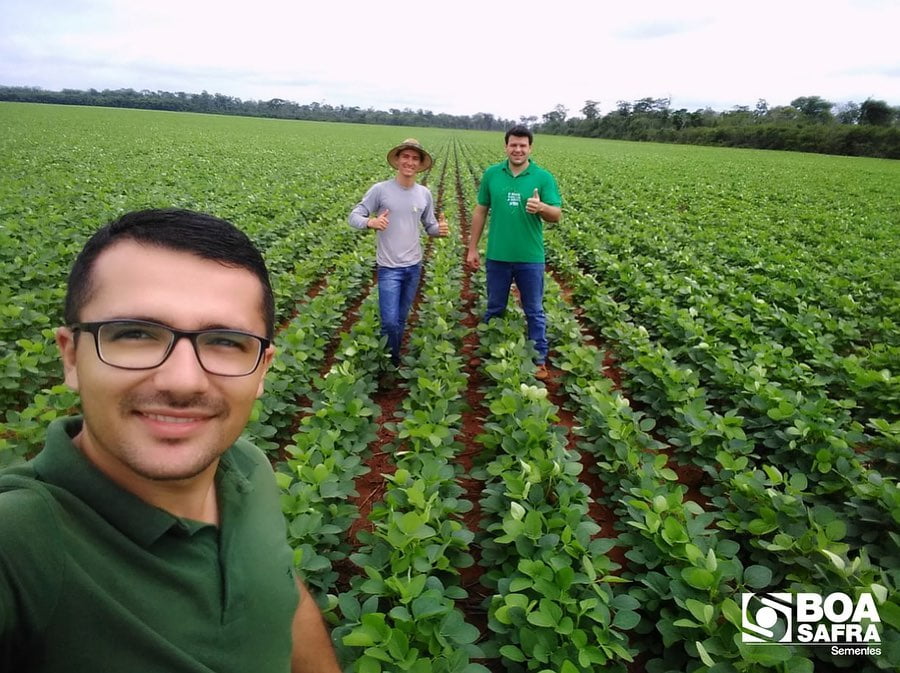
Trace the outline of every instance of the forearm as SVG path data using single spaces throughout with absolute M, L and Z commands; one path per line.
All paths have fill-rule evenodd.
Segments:
M 328 631 L 318 607 L 303 583 L 298 580 L 297 582 L 300 598 L 292 626 L 293 643 L 291 673 L 341 673 Z
M 433 237 L 439 236 L 439 223 L 436 215 L 433 200 L 429 191 L 426 201 L 426 206 L 423 211 L 420 220 L 423 227 L 428 236 Z
M 383 202 L 380 183 L 372 186 L 360 201 L 354 207 L 351 211 L 348 219 L 351 226 L 357 229 L 364 230 L 371 227 L 372 220 L 377 218 L 382 210 L 382 200 Z
M 477 205 L 473 212 L 470 225 L 470 236 L 468 249 L 471 251 L 477 251 L 479 242 L 483 231 L 486 220 L 487 209 L 485 206 Z
M 361 202 L 351 211 L 348 220 L 351 227 L 362 230 L 367 229 L 370 217 L 370 212 Z
M 560 222 L 561 216 L 561 207 L 557 206 L 553 206 L 542 202 L 538 214 L 544 222 L 555 223 Z

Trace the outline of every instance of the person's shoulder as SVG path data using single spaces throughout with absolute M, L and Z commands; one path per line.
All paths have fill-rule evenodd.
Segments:
M 0 473 L 0 613 L 9 608 L 0 621 L 8 620 L 6 626 L 20 624 L 27 629 L 42 630 L 51 617 L 67 575 L 67 556 L 66 539 L 62 533 L 64 525 L 56 499 L 44 483 L 23 474 Z
M 498 162 L 500 163 L 493 164 L 487 167 L 484 171 L 482 175 L 482 182 L 490 181 L 496 176 L 502 174 L 503 171 L 506 164 L 506 162 Z
M 256 469 L 261 468 L 268 472 L 272 471 L 271 464 L 265 452 L 246 438 L 241 437 L 230 447 L 229 452 L 233 460 L 235 460 L 240 468 L 248 475 Z
M 0 548 L 16 548 L 30 540 L 38 540 L 47 542 L 58 537 L 59 524 L 56 501 L 46 486 L 41 482 L 27 475 L 19 473 L 1 473 L 0 478 Z M 6 547 L 6 545 L 17 545 L 14 547 Z

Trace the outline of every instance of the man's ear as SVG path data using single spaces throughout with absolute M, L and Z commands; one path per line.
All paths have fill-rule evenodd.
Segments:
M 64 371 L 64 379 L 66 384 L 75 391 L 78 391 L 78 379 L 76 365 L 76 351 L 75 334 L 69 327 L 59 327 L 56 332 L 56 342 L 59 349 Z
M 265 375 L 272 362 L 276 350 L 274 345 L 270 345 L 264 352 L 259 366 L 261 374 L 258 388 L 256 396 L 258 398 L 263 394 L 264 388 Z

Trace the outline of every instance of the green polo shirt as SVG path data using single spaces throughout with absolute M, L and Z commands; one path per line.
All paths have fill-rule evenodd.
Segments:
M 210 673 L 241 672 L 287 673 L 290 668 L 291 624 L 298 598 L 277 488 L 265 455 L 241 439 L 223 454 L 215 477 L 222 523 L 219 527 L 179 518 L 148 504 L 109 481 L 70 441 L 81 427 L 81 418 L 68 418 L 50 424 L 44 450 L 31 462 L 0 472 L 0 671 L 35 672 Z
M 543 222 L 539 215 L 526 213 L 526 200 L 532 196 L 536 188 L 543 202 L 553 206 L 561 206 L 562 202 L 556 182 L 551 174 L 531 161 L 524 171 L 515 176 L 510 172 L 508 160 L 491 166 L 485 170 L 479 187 L 477 203 L 490 209 L 489 231 L 486 258 L 494 261 L 540 263 L 545 262 L 543 234 Z

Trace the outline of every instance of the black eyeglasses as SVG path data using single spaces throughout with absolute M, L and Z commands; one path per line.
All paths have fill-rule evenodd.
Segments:
M 78 323 L 70 325 L 71 330 L 93 334 L 98 358 L 104 363 L 114 367 L 130 370 L 146 370 L 156 368 L 165 362 L 179 339 L 186 338 L 190 340 L 201 367 L 209 374 L 237 377 L 249 375 L 257 369 L 264 353 L 271 343 L 268 339 L 246 332 L 224 329 L 215 329 L 191 331 L 179 330 L 151 321 L 118 319 L 105 321 Z

